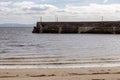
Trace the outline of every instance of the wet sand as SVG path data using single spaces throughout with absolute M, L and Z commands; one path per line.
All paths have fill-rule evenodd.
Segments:
M 53 68 L 49 69 L 45 68 L 33 69 L 0 69 L 0 80 L 120 80 L 120 67 L 112 67 L 108 68 L 110 67 L 105 68 L 107 67 L 100 68 L 96 67 L 98 68 L 57 68 L 59 69 Z

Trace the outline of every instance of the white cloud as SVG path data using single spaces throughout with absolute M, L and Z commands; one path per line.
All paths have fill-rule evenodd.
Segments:
M 0 2 L 0 6 L 8 6 L 13 3 L 10 1 L 6 2 Z
M 40 16 L 43 16 L 43 20 L 46 21 L 53 21 L 55 20 L 55 16 L 56 14 L 59 18 L 59 20 L 64 21 L 81 21 L 86 20 L 84 21 L 96 20 L 100 20 L 100 17 L 103 16 L 104 16 L 104 20 L 120 20 L 120 15 L 119 17 L 120 11 L 120 5 L 118 4 L 106 4 L 108 5 L 102 4 L 92 4 L 80 6 L 72 5 L 68 5 L 68 3 L 65 7 L 61 8 L 58 7 L 53 5 L 47 4 L 40 4 L 30 1 L 24 1 L 22 2 L 0 2 L 0 21 L 3 22 L 3 23 L 7 21 L 8 22 L 13 22 L 13 21 L 21 23 L 32 23 L 36 21 Z M 107 0 L 105 0 L 106 3 Z
M 34 2 L 30 1 L 24 1 L 22 2 L 18 2 L 11 4 L 15 7 L 26 8 L 32 7 L 30 6 L 36 5 Z
M 66 13 L 67 13 L 66 16 L 72 17 L 71 20 L 71 21 L 74 20 L 76 21 L 81 20 L 81 21 L 84 20 L 88 21 L 91 20 L 100 20 L 100 17 L 103 16 L 104 16 L 104 20 L 120 20 L 119 13 L 120 15 L 120 5 L 118 4 L 107 4 L 109 5 L 101 4 L 90 4 L 86 6 L 82 6 L 68 5 L 64 8 L 66 9 L 61 10 L 64 11 L 63 14 Z

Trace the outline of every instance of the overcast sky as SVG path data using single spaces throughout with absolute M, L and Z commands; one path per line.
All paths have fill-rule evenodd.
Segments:
M 58 15 L 59 21 L 99 21 L 101 20 L 101 16 L 103 16 L 105 21 L 107 20 L 111 21 L 112 20 L 120 20 L 120 0 L 0 0 L 0 23 L 24 23 L 28 24 L 29 23 L 36 23 L 34 22 L 39 21 L 41 16 L 43 17 L 43 21 L 56 21 L 56 18 Z

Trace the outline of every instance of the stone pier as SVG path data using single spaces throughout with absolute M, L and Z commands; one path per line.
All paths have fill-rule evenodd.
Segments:
M 37 23 L 33 30 L 33 33 L 100 33 L 109 34 L 107 33 L 112 34 L 119 34 L 120 32 L 120 21 L 101 21 L 95 22 L 96 21 L 92 22 L 37 22 Z

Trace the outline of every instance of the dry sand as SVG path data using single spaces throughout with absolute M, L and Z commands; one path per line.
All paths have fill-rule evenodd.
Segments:
M 0 69 L 0 80 L 120 80 L 120 67 L 113 67 L 111 68 L 70 68 L 64 69 L 66 68 L 59 69 L 61 68 L 57 69 Z

